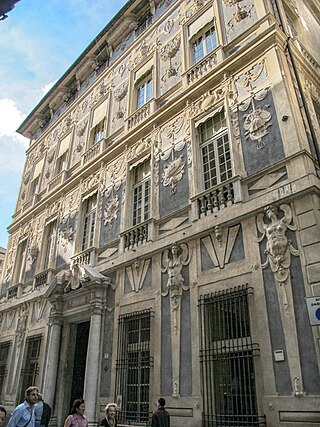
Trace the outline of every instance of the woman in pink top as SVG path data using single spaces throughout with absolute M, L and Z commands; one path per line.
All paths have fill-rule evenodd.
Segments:
M 71 413 L 66 419 L 64 425 L 64 427 L 88 427 L 88 423 L 87 418 L 84 414 L 85 409 L 85 405 L 84 400 L 80 399 L 76 399 L 73 404 L 72 411 L 71 409 Z

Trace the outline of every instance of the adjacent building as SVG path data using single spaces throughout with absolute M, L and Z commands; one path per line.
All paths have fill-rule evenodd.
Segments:
M 217 426 L 320 426 L 319 335 L 320 258 L 319 145 L 320 128 L 319 55 L 319 0 L 130 0 L 102 31 L 23 122 L 17 131 L 30 138 L 17 206 L 11 225 L 0 295 L 0 401 L 10 410 L 20 401 L 27 386 L 37 384 L 53 410 L 52 426 L 61 426 L 74 399 L 83 395 L 90 427 L 96 425 L 103 417 L 105 403 L 117 401 L 119 425 L 147 426 L 159 396 L 164 396 L 174 427 Z

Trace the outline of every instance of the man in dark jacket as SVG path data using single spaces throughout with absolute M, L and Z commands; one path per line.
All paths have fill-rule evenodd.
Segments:
M 157 411 L 153 414 L 152 419 L 151 427 L 170 427 L 170 416 L 168 412 L 166 411 L 164 407 L 166 402 L 164 398 L 160 398 L 158 401 L 158 407 Z

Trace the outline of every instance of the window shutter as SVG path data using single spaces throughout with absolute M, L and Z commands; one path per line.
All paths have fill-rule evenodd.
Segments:
M 70 143 L 71 139 L 71 133 L 69 133 L 62 141 L 61 139 L 60 146 L 58 154 L 58 157 L 61 157 L 69 148 Z
M 213 9 L 211 8 L 210 8 L 195 21 L 189 26 L 189 38 L 193 37 L 196 34 L 214 19 Z
M 35 166 L 34 170 L 33 179 L 33 180 L 35 179 L 41 174 L 44 162 L 44 158 L 42 158 Z
M 92 124 L 91 128 L 93 128 L 104 119 L 106 115 L 107 103 L 107 98 L 103 103 L 98 106 L 94 111 L 93 117 Z

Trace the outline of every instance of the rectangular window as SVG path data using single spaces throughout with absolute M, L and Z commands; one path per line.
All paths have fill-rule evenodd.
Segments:
M 144 79 L 142 83 L 137 87 L 137 106 L 138 110 L 140 108 L 151 100 L 153 96 L 153 84 L 151 75 L 150 75 L 145 79 Z
M 40 186 L 40 176 L 39 174 L 36 178 L 31 181 L 29 192 L 29 197 L 31 197 L 37 194 L 39 194 Z
M 25 358 L 24 367 L 21 371 L 22 380 L 21 383 L 21 389 L 20 401 L 24 401 L 24 396 L 25 390 L 31 385 L 29 384 L 36 385 L 36 379 L 38 375 L 39 371 L 39 367 L 38 365 L 40 352 L 41 342 L 41 337 L 37 336 L 36 337 L 28 338 L 26 342 L 26 354 Z
M 97 194 L 93 195 L 84 201 L 84 218 L 83 225 L 84 223 L 82 242 L 82 250 L 88 249 L 92 247 L 94 243 L 94 239 L 95 223 L 96 218 L 97 200 Z
M 230 426 L 259 426 L 259 419 L 257 409 L 254 364 L 253 358 L 259 354 L 259 346 L 252 342 L 249 311 L 249 296 L 253 290 L 247 286 L 241 286 L 236 289 L 231 289 L 201 296 L 199 302 L 200 330 L 200 357 L 201 377 L 203 389 L 203 416 L 202 425 L 208 427 L 213 425 Z
M 62 172 L 67 169 L 67 157 L 68 151 L 65 151 L 61 156 L 57 158 L 56 163 L 56 175 L 60 174 Z
M 27 254 L 27 239 L 25 239 L 18 244 L 14 266 L 13 279 L 13 284 L 23 283 L 24 279 L 26 262 Z
M 193 42 L 193 61 L 195 64 L 211 52 L 217 47 L 217 36 L 216 31 L 214 25 L 208 29 L 197 35 L 196 36 Z
M 53 267 L 54 261 L 55 251 L 57 236 L 57 221 L 53 221 L 47 225 L 45 233 L 44 251 L 43 266 L 43 270 Z
M 200 132 L 200 146 L 202 166 L 204 189 L 208 189 L 227 180 L 232 177 L 233 174 L 232 169 L 230 147 L 227 128 L 226 125 L 226 120 L 224 112 L 216 114 L 200 125 L 199 134 Z
M 0 343 L 0 399 L 1 403 L 3 401 L 2 396 L 4 390 L 3 390 L 5 382 L 5 379 L 7 375 L 7 364 L 8 358 L 11 342 L 7 341 L 9 342 L 6 342 Z
M 93 141 L 92 139 L 93 144 L 95 144 L 101 141 L 101 140 L 105 138 L 104 121 L 103 119 L 102 121 L 95 126 L 93 130 Z
M 140 165 L 133 168 L 133 225 L 136 225 L 147 220 L 150 216 L 151 186 L 151 180 L 150 159 L 143 161 Z
M 118 414 L 119 421 L 127 423 L 134 422 L 147 422 L 149 419 L 149 397 L 150 375 L 150 369 L 153 365 L 153 360 L 150 354 L 150 337 L 151 315 L 151 310 L 144 310 L 120 316 L 119 320 L 118 349 L 116 364 L 116 401 L 121 401 L 121 408 Z

